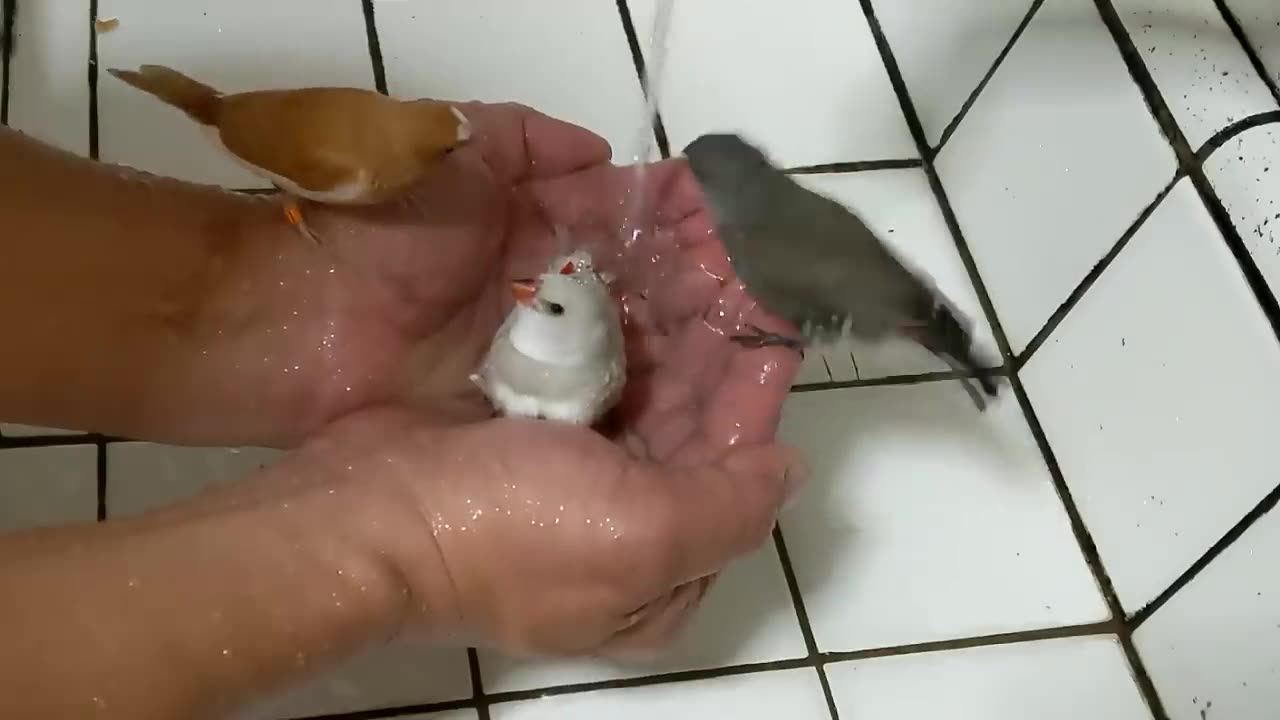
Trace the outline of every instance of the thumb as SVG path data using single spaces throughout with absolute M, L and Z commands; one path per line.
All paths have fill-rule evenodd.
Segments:
M 755 550 L 769 537 L 781 506 L 807 479 L 808 471 L 797 450 L 773 444 L 734 450 L 715 465 L 679 468 L 663 467 L 657 469 L 664 477 L 654 479 L 656 485 L 663 488 L 669 538 L 674 577 L 669 579 L 674 586 L 721 571 L 731 561 Z

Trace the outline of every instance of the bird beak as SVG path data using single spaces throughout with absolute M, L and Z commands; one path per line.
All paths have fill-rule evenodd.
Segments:
M 532 304 L 536 296 L 538 284 L 535 280 L 522 279 L 511 282 L 512 294 L 516 302 L 519 304 L 528 306 Z

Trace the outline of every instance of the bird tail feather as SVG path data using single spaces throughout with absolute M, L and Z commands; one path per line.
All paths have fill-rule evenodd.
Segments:
M 971 334 L 957 313 L 945 302 L 937 302 L 927 323 L 917 334 L 918 341 L 957 372 L 971 374 L 973 378 L 963 378 L 962 383 L 980 410 L 986 407 L 985 399 L 972 384 L 976 381 L 986 395 L 993 398 L 998 395 L 998 386 L 975 352 Z
M 171 68 L 158 65 L 142 65 L 137 71 L 108 69 L 111 75 L 136 88 L 152 95 L 166 103 L 179 109 L 196 121 L 205 125 L 213 125 L 217 123 L 222 94 L 214 88 L 199 82 Z

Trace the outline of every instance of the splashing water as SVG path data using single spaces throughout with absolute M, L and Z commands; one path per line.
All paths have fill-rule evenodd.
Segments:
M 642 87 L 645 97 L 644 115 L 637 132 L 636 150 L 633 156 L 634 174 L 624 201 L 625 210 L 619 232 L 621 236 L 624 259 L 636 291 L 643 296 L 665 280 L 674 250 L 674 239 L 671 233 L 659 231 L 654 199 L 648 191 L 649 162 L 656 143 L 656 123 L 661 84 L 669 48 L 669 36 L 675 0 L 658 0 L 648 40 L 648 61 L 645 65 Z
M 659 0 L 656 4 L 656 10 L 649 38 L 649 60 L 645 65 L 642 87 L 646 99 L 644 112 L 635 143 L 636 151 L 632 158 L 635 168 L 633 181 L 624 201 L 626 209 L 621 229 L 624 247 L 629 251 L 638 243 L 646 230 L 651 230 L 653 214 L 652 209 L 645 206 L 646 196 L 645 187 L 648 171 L 648 163 L 656 141 L 655 131 L 660 84 L 668 52 L 668 37 L 675 0 Z
M 622 194 L 616 199 L 622 212 L 618 227 L 595 228 L 595 237 L 588 228 L 574 228 L 570 239 L 561 227 L 556 229 L 558 247 L 562 256 L 580 248 L 589 250 L 599 268 L 609 271 L 618 278 L 618 288 L 625 294 L 643 298 L 662 291 L 662 283 L 666 281 L 675 250 L 674 233 L 658 226 L 654 199 L 645 187 L 649 178 L 649 165 L 656 144 L 655 129 L 659 97 L 659 86 L 665 64 L 674 0 L 657 0 L 653 22 L 648 34 L 647 61 L 641 83 L 645 98 L 643 114 L 637 131 L 629 174 L 619 188 Z

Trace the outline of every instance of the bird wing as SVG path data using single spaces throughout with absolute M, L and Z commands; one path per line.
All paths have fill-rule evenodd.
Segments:
M 305 191 L 326 192 L 357 179 L 365 165 L 373 160 L 353 147 L 350 120 L 344 116 L 351 100 L 337 92 L 343 89 L 316 88 L 307 90 L 263 91 L 224 97 L 224 106 L 219 125 L 220 139 L 227 149 L 248 164 L 289 180 Z

